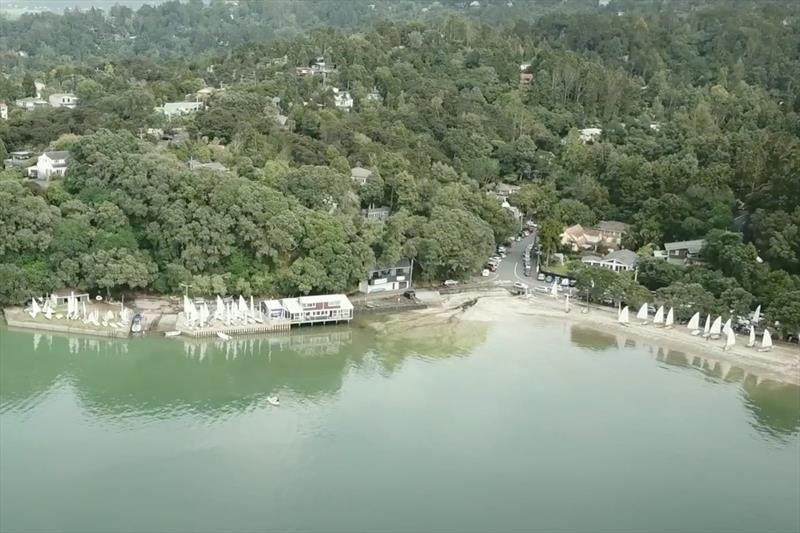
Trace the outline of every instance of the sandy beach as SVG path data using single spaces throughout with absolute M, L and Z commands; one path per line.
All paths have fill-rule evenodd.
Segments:
M 555 300 L 547 295 L 512 296 L 504 289 L 485 292 L 467 292 L 443 297 L 441 305 L 391 316 L 388 321 L 374 326 L 380 328 L 391 327 L 394 332 L 405 331 L 411 333 L 416 329 L 456 322 L 494 323 L 523 320 L 527 317 L 544 320 L 559 320 L 588 327 L 626 339 L 634 339 L 644 344 L 685 353 L 694 365 L 716 370 L 723 376 L 727 375 L 731 368 L 738 368 L 759 378 L 800 385 L 800 350 L 799 346 L 777 343 L 770 352 L 759 352 L 754 348 L 747 348 L 747 338 L 737 334 L 737 344 L 728 351 L 723 350 L 723 340 L 708 340 L 700 336 L 694 336 L 681 324 L 668 329 L 651 325 L 639 325 L 634 318 L 629 326 L 618 324 L 615 310 L 609 308 L 592 306 L 588 313 L 582 313 L 584 305 L 571 305 L 571 311 L 566 313 L 563 299 Z

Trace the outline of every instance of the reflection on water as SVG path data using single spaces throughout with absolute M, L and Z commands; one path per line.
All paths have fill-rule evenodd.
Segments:
M 489 326 L 481 323 L 416 324 L 404 327 L 390 320 L 379 324 L 315 328 L 272 337 L 235 339 L 231 341 L 157 338 L 107 339 L 0 330 L 0 412 L 23 412 L 38 404 L 47 393 L 67 384 L 74 387 L 82 404 L 94 414 L 104 416 L 156 415 L 162 418 L 186 411 L 213 417 L 263 404 L 268 394 L 288 392 L 303 402 L 320 402 L 339 394 L 348 371 L 368 368 L 386 376 L 396 372 L 409 357 L 427 360 L 471 355 L 487 338 Z M 566 337 L 578 348 L 614 353 L 623 348 L 636 349 L 666 365 L 690 369 L 717 382 L 741 383 L 744 404 L 752 413 L 755 425 L 772 436 L 788 436 L 800 431 L 800 387 L 759 379 L 728 363 L 669 350 L 591 328 L 575 325 L 557 334 Z
M 615 335 L 597 330 L 589 327 L 585 327 L 577 325 L 573 325 L 570 329 L 570 339 L 573 344 L 580 347 L 598 351 L 614 350 L 618 349 L 617 338 Z
M 697 370 L 707 377 L 714 378 L 724 382 L 741 383 L 742 387 L 744 404 L 753 415 L 755 427 L 773 436 L 784 437 L 796 434 L 800 429 L 800 386 L 763 379 L 727 362 L 685 353 L 677 350 L 650 345 L 647 350 L 655 356 L 656 360 L 671 366 Z M 570 332 L 570 339 L 574 345 L 596 351 L 607 350 L 615 350 L 620 347 L 635 348 L 637 343 L 620 335 L 614 335 L 587 327 L 572 325 Z

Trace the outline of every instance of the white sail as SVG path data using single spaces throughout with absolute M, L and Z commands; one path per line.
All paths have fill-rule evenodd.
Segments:
M 711 315 L 707 314 L 703 331 L 703 336 L 707 338 L 710 334 L 711 320 Z
M 733 328 L 727 328 L 725 331 L 726 335 L 725 350 L 728 350 L 732 348 L 735 344 L 736 343 L 735 338 L 735 334 L 732 329 Z
M 36 317 L 41 311 L 41 309 L 35 297 L 33 297 L 32 300 L 30 311 L 29 313 L 32 318 L 36 318 Z
M 622 324 L 628 324 L 629 322 L 629 308 L 630 307 L 626 306 L 620 311 L 618 318 L 618 322 Z
M 46 319 L 50 320 L 53 316 L 53 310 L 51 306 L 49 301 L 46 301 L 44 306 L 43 311 L 44 314 Z
M 664 307 L 660 306 L 657 310 L 654 317 L 653 322 L 655 324 L 663 324 L 664 322 Z
M 711 326 L 710 333 L 710 335 L 714 336 L 719 337 L 721 333 L 722 324 L 722 320 L 720 315 L 714 321 Z
M 254 299 L 251 295 L 250 300 L 249 317 L 251 321 L 255 321 L 255 316 L 256 314 L 255 312 Z
M 754 347 L 756 343 L 756 338 L 755 327 L 751 325 L 749 332 L 749 338 L 748 342 L 747 347 Z
M 752 319 L 752 323 L 757 325 L 760 319 L 761 309 L 761 305 L 758 305 L 753 315 Z
M 765 350 L 763 351 L 770 350 L 773 346 L 773 341 L 772 343 L 771 335 L 768 329 L 765 329 L 763 334 L 762 339 L 760 350 Z
M 84 300 L 82 303 L 82 314 L 81 312 L 82 318 L 85 322 L 86 321 L 88 317 L 86 305 L 86 303 Z
M 105 314 L 104 319 L 106 322 L 110 322 L 114 321 L 114 312 L 110 310 L 108 310 Z
M 554 281 L 551 287 L 550 291 L 551 295 L 555 298 L 557 298 L 558 292 L 558 286 L 556 281 Z
M 565 298 L 565 313 L 569 313 L 570 311 L 570 306 L 569 299 L 570 297 L 568 293 Z
M 668 312 L 667 315 L 665 322 L 665 327 L 671 327 L 674 323 L 674 308 L 671 307 Z
M 724 324 L 722 328 L 722 331 L 725 332 L 729 329 L 732 329 L 732 320 L 730 317 Z
M 224 303 L 221 297 L 217 294 L 216 301 L 216 305 L 214 313 L 214 320 L 220 321 L 224 321 Z
M 644 303 L 639 309 L 636 315 L 637 319 L 647 321 L 648 319 L 648 304 Z
M 700 313 L 696 312 L 690 319 L 687 325 L 688 329 L 694 332 L 698 332 L 700 327 L 699 325 L 700 319 Z
M 244 318 L 246 317 L 247 305 L 246 301 L 242 295 L 239 296 L 238 305 L 238 310 L 241 317 Z
M 189 301 L 188 296 L 184 295 L 183 302 L 183 310 L 184 316 L 188 321 L 188 316 L 190 312 L 189 309 Z

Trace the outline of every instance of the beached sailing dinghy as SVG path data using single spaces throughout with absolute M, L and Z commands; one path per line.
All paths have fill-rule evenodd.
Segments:
M 641 325 L 646 325 L 648 322 L 648 304 L 644 303 L 639 309 L 636 316 L 638 320 L 642 320 Z
M 618 321 L 619 323 L 627 326 L 629 323 L 629 307 L 625 306 L 620 312 L 618 317 Z
M 690 319 L 687 325 L 687 330 L 688 328 L 694 337 L 700 333 L 699 321 L 700 323 L 700 313 L 696 312 Z
M 653 322 L 654 325 L 663 325 L 664 323 L 664 307 L 660 306 L 657 310 L 654 317 Z

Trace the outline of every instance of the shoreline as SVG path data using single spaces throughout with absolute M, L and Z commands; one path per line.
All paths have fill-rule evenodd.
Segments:
M 770 352 L 759 352 L 754 348 L 746 348 L 747 338 L 737 334 L 737 343 L 730 351 L 724 351 L 722 340 L 709 340 L 699 336 L 692 336 L 683 324 L 668 329 L 633 323 L 627 326 L 618 323 L 613 309 L 592 306 L 589 313 L 582 313 L 583 305 L 573 305 L 570 313 L 565 313 L 563 299 L 555 300 L 548 296 L 533 295 L 525 297 L 512 296 L 504 288 L 489 292 L 472 291 L 451 295 L 443 295 L 441 306 L 395 314 L 385 324 L 375 325 L 375 329 L 404 327 L 410 330 L 419 327 L 429 327 L 454 321 L 492 324 L 528 318 L 563 321 L 592 329 L 618 338 L 638 340 L 645 345 L 681 352 L 687 356 L 690 365 L 719 371 L 724 378 L 732 368 L 738 368 L 759 378 L 800 385 L 800 348 L 782 343 L 776 344 Z

